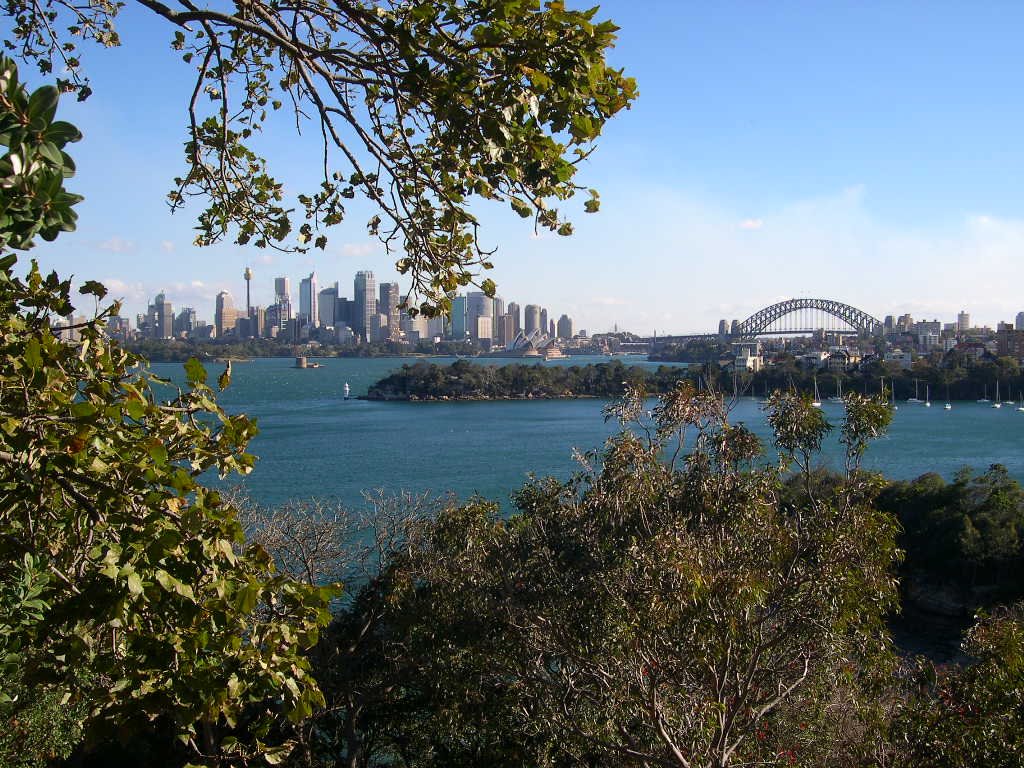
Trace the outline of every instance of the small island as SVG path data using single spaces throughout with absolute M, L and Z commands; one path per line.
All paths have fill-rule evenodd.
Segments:
M 408 365 L 372 385 L 361 399 L 384 401 L 468 401 L 597 398 L 612 398 L 621 395 L 626 384 L 643 385 L 648 393 L 653 395 L 664 393 L 687 376 L 686 370 L 678 367 L 663 366 L 653 371 L 637 366 L 627 366 L 619 361 L 579 366 L 555 366 L 514 364 L 501 366 L 487 366 L 460 360 L 446 367 L 424 362 Z

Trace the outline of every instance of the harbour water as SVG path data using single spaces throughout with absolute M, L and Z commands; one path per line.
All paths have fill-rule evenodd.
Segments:
M 260 432 L 248 449 L 260 458 L 250 477 L 228 481 L 243 486 L 254 499 L 267 505 L 315 497 L 359 506 L 364 490 L 454 492 L 461 498 L 476 494 L 504 503 L 531 473 L 565 478 L 578 468 L 572 452 L 598 448 L 618 427 L 602 419 L 603 400 L 400 403 L 357 400 L 371 384 L 411 360 L 407 358 L 319 358 L 320 368 L 295 369 L 293 359 L 273 358 L 233 364 L 233 383 L 219 398 L 228 412 L 242 412 L 256 419 Z M 871 446 L 864 464 L 893 478 L 908 479 L 933 470 L 950 479 L 964 464 L 981 470 L 994 463 L 1004 464 L 1015 478 L 1024 482 L 1024 413 L 1009 405 L 997 410 L 974 402 L 956 402 L 948 412 L 938 402 L 929 407 L 901 402 L 888 435 Z M 770 435 L 759 401 L 740 398 L 732 414 L 732 422 L 743 422 L 766 442 Z M 824 450 L 822 463 L 840 466 L 840 448 L 833 433 Z M 153 371 L 178 382 L 183 379 L 181 364 L 153 364 Z M 545 363 L 549 365 L 577 365 L 609 361 L 605 358 L 576 357 Z M 831 422 L 839 424 L 843 406 L 826 401 L 823 407 Z M 628 356 L 623 363 L 654 368 L 662 364 Z M 212 381 L 223 369 L 223 364 L 209 364 Z M 343 400 L 344 383 L 350 383 L 352 399 Z M 431 358 L 430 362 L 447 365 L 453 358 Z M 483 365 L 510 361 L 478 360 Z

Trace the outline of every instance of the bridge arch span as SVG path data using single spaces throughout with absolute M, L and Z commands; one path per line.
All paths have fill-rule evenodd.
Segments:
M 736 335 L 742 337 L 753 337 L 772 332 L 768 329 L 775 323 L 788 315 L 806 310 L 821 312 L 832 316 L 847 324 L 858 333 L 874 334 L 880 331 L 882 324 L 878 319 L 867 313 L 854 307 L 832 299 L 812 298 L 795 298 L 774 304 L 758 311 L 739 324 Z

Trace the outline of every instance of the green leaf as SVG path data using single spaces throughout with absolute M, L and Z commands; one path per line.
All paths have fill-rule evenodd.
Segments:
M 206 369 L 198 359 L 194 357 L 190 357 L 184 365 L 184 368 L 188 383 L 193 386 L 200 384 L 205 384 L 207 377 Z

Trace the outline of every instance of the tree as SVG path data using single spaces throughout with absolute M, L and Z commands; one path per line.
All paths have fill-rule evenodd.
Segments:
M 378 210 L 367 223 L 368 232 L 401 253 L 396 269 L 411 276 L 414 292 L 423 299 L 420 309 L 429 314 L 448 307 L 448 294 L 476 279 L 478 269 L 488 269 L 490 252 L 480 242 L 474 201 L 498 200 L 537 225 L 568 236 L 573 226 L 550 204 L 568 199 L 584 188 L 576 182 L 577 167 L 589 154 L 606 121 L 636 98 L 635 82 L 604 62 L 617 28 L 609 21 L 595 22 L 597 9 L 573 11 L 557 0 L 465 0 L 344 0 L 331 4 L 302 0 L 284 5 L 266 0 L 245 0 L 228 9 L 180 0 L 168 6 L 158 0 L 138 0 L 139 5 L 167 20 L 174 30 L 171 47 L 196 66 L 195 88 L 188 109 L 186 168 L 169 195 L 173 210 L 195 196 L 205 200 L 196 241 L 201 246 L 233 236 L 236 243 L 272 247 L 326 246 L 323 228 L 344 220 L 347 201 L 361 194 Z M 113 22 L 123 3 L 106 0 L 85 5 L 67 0 L 14 0 L 4 7 L 15 23 L 7 47 L 37 64 L 43 74 L 66 69 L 60 86 L 85 98 L 91 91 L 80 69 L 76 40 L 88 39 L 109 47 L 120 42 Z M 299 226 L 266 162 L 250 146 L 272 113 L 288 104 L 298 128 L 308 122 L 322 139 L 322 179 L 318 188 L 297 196 L 304 222 Z M 599 209 L 598 192 L 590 189 L 586 212 Z M 483 279 L 481 289 L 493 295 L 494 282 Z
M 756 468 L 761 443 L 744 428 L 731 425 L 720 397 L 681 383 L 650 411 L 641 391 L 633 389 L 607 414 L 629 426 L 599 454 L 582 457 L 583 470 L 568 482 L 534 479 L 514 497 L 519 513 L 504 519 L 496 505 L 477 500 L 439 509 L 434 520 L 413 531 L 378 580 L 353 603 L 377 611 L 370 630 L 357 611 L 331 629 L 370 648 L 361 665 L 338 664 L 345 691 L 362 694 L 360 719 L 327 730 L 343 743 L 373 741 L 385 763 L 409 766 L 476 765 L 698 766 L 816 764 L 869 757 L 879 740 L 871 675 L 886 674 L 892 663 L 882 618 L 894 604 L 895 522 L 869 504 L 878 482 L 858 469 L 863 447 L 888 424 L 888 406 L 852 395 L 842 436 L 850 455 L 849 474 L 829 492 L 782 495 L 781 467 Z M 797 395 L 776 395 L 769 407 L 783 466 L 798 460 L 804 473 L 828 428 L 819 410 Z M 322 759 L 327 766 L 345 750 L 337 746 Z
M 921 662 L 917 678 L 917 689 L 907 693 L 897 710 L 893 725 L 893 742 L 902 746 L 894 765 L 898 768 L 966 768 L 983 765 L 993 768 L 1009 768 L 1024 763 L 1024 607 L 1020 603 L 996 610 L 993 615 L 982 617 L 969 632 L 963 648 L 976 660 L 965 667 L 937 671 L 930 664 Z
M 34 236 L 50 237 L 73 226 L 74 197 L 62 189 L 72 165 L 60 148 L 78 132 L 54 120 L 58 93 L 48 85 L 29 96 L 18 82 L 13 61 L 0 60 L 4 99 L 0 117 L 7 152 L 0 161 L 5 215 L 0 220 L 0 515 L 0 677 L 32 689 L 32 702 L 0 696 L 4 717 L 11 720 L 55 689 L 84 713 L 76 724 L 90 741 L 157 727 L 189 746 L 195 758 L 223 763 L 260 754 L 274 760 L 287 752 L 287 745 L 273 743 L 272 728 L 281 718 L 302 718 L 323 700 L 302 650 L 316 643 L 334 588 L 309 586 L 275 572 L 269 556 L 259 547 L 245 548 L 235 509 L 199 481 L 206 471 L 248 473 L 255 459 L 244 450 L 256 427 L 246 417 L 228 415 L 217 404 L 204 368 L 195 359 L 186 365 L 188 387 L 176 390 L 144 369 L 141 360 L 121 350 L 103 334 L 104 319 L 118 311 L 118 304 L 98 309 L 94 319 L 68 329 L 79 337 L 73 344 L 56 336 L 50 326 L 73 311 L 70 282 L 54 274 L 44 277 L 33 262 L 25 280 L 15 276 L 16 256 L 7 249 L 29 247 Z M 102 301 L 104 288 L 91 280 L 80 291 Z M 231 381 L 227 370 L 217 382 L 222 389 Z

